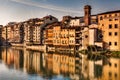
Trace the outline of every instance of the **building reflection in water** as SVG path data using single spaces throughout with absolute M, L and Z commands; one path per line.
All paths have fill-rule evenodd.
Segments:
M 40 73 L 41 71 L 42 60 L 42 56 L 40 52 L 26 51 L 25 50 L 24 57 L 24 71 L 26 71 L 28 73 L 33 73 L 31 74 L 36 73 Z
M 120 80 L 120 58 L 110 58 L 109 61 L 110 61 L 109 64 L 104 66 L 103 71 L 103 76 L 102 80 Z
M 6 54 L 6 50 L 1 50 L 0 55 L 0 59 L 5 63 L 8 68 L 10 68 L 18 70 L 25 72 L 29 74 L 36 74 L 40 76 L 49 78 L 49 79 L 53 77 L 58 75 L 62 75 L 63 77 L 67 77 L 73 80 L 109 80 L 120 80 L 120 58 L 107 58 L 103 56 L 89 55 L 85 55 L 78 53 L 72 54 L 55 52 L 53 53 L 46 53 L 34 51 L 23 49 L 18 49 L 8 48 Z
M 14 67 L 14 51 L 11 50 L 13 49 L 7 49 L 7 53 L 5 49 L 2 53 L 2 58 L 3 62 L 5 62 L 8 66 L 8 67 L 12 68 L 13 65 Z M 15 53 L 16 53 L 16 52 L 15 51 Z

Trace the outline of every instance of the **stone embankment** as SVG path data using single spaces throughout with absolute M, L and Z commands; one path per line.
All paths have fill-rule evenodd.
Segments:
M 23 44 L 12 44 L 12 47 L 23 47 L 30 50 L 45 51 L 46 51 L 46 45 L 33 45 L 27 46 L 26 44 L 26 46 Z

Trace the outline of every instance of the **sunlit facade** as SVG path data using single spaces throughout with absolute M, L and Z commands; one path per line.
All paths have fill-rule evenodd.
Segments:
M 119 19 L 120 13 L 120 11 L 110 11 L 112 12 L 108 12 L 102 13 L 98 15 L 98 19 L 99 29 L 103 30 L 102 31 L 103 36 L 104 48 L 107 49 L 114 51 L 119 51 L 120 49 L 120 45 L 119 47 L 120 42 L 119 38 L 120 40 L 120 33 L 119 35 L 120 27 L 119 29 L 120 22 L 119 24 L 120 20 L 120 17 Z

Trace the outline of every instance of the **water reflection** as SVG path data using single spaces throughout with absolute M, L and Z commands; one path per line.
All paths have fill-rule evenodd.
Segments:
M 120 80 L 120 59 L 118 58 L 108 58 L 104 56 L 89 55 L 85 55 L 78 53 L 68 53 L 50 52 L 46 53 L 34 51 L 24 49 L 20 49 L 8 48 L 7 50 L 5 49 L 0 48 L 0 61 L 1 59 L 3 63 L 0 63 L 0 66 L 4 64 L 9 69 L 16 70 L 25 73 L 30 76 L 31 76 L 35 78 L 36 77 L 41 77 L 37 80 L 42 79 L 54 79 L 54 80 L 58 79 L 63 80 L 63 79 L 72 80 Z M 30 78 L 29 76 L 30 80 L 34 80 L 31 77 Z M 27 75 L 26 77 L 28 80 L 28 77 Z M 15 73 L 18 74 L 18 72 Z M 1 72 L 0 74 L 2 74 Z

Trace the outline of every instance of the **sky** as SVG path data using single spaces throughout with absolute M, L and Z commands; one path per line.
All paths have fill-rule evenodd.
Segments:
M 108 11 L 120 10 L 120 0 L 0 0 L 0 23 L 1 25 L 5 25 L 9 22 L 18 22 L 27 20 L 31 18 L 41 18 L 48 15 L 52 15 L 56 17 L 60 20 L 61 20 L 63 16 L 67 15 L 74 16 L 82 16 L 84 15 L 84 11 L 83 9 L 85 5 L 91 5 L 92 9 L 92 14 L 96 14 Z

